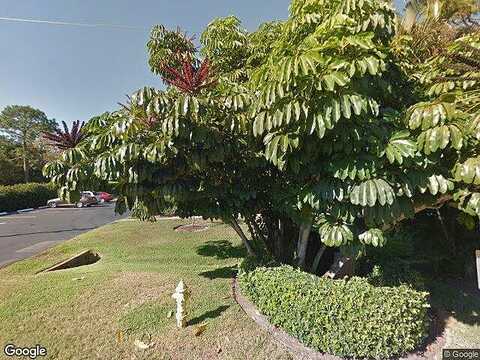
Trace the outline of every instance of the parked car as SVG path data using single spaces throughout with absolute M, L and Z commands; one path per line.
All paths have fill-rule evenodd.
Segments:
M 109 202 L 113 200 L 113 195 L 110 194 L 106 192 L 94 192 L 95 196 L 100 200 L 98 201 L 102 203 L 105 202 Z
M 78 208 L 89 207 L 87 206 L 95 205 L 99 203 L 98 199 L 94 196 L 92 192 L 82 192 L 80 193 L 81 197 L 79 201 L 74 204 Z M 64 201 L 59 198 L 55 198 L 47 201 L 47 206 L 52 207 L 50 208 L 55 208 L 62 205 L 67 205 L 69 204 L 65 201 Z
M 96 198 L 98 203 L 100 203 L 100 197 L 96 195 L 96 193 L 92 191 L 82 191 L 81 193 L 84 195 L 91 197 L 92 197 Z

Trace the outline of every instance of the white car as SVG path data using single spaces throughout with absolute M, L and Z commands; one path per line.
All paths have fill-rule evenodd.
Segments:
M 98 204 L 99 202 L 96 196 L 91 192 L 87 191 L 88 192 L 82 192 L 80 193 L 81 197 L 79 201 L 74 204 L 78 208 L 88 207 L 89 206 Z M 55 208 L 62 205 L 68 205 L 68 203 L 64 201 L 59 198 L 55 198 L 47 201 L 47 206 L 51 208 Z
M 100 196 L 95 193 L 96 192 L 90 191 L 83 191 L 81 192 L 82 196 L 85 195 L 87 196 L 96 198 L 98 203 L 102 203 L 103 202 Z

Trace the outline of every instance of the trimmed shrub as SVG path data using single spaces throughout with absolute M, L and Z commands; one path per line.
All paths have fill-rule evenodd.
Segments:
M 306 345 L 318 351 L 344 357 L 385 359 L 415 350 L 428 335 L 428 293 L 416 291 L 407 286 L 391 287 L 374 287 L 364 278 L 352 278 L 348 280 L 332 280 L 305 273 L 288 266 L 273 268 L 259 268 L 253 272 L 243 273 L 239 276 L 239 283 L 243 292 L 272 323 L 298 339 Z
M 57 197 L 57 192 L 55 186 L 51 184 L 29 183 L 27 184 L 20 184 L 9 186 L 0 186 L 0 212 L 6 212 L 29 208 L 33 208 L 46 205 L 46 202 L 50 199 Z

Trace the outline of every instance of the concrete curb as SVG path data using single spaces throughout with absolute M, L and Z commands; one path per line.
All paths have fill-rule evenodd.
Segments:
M 23 213 L 30 212 L 36 210 L 33 208 L 29 208 L 25 209 L 17 210 L 17 213 Z
M 21 209 L 16 211 L 8 212 L 0 212 L 0 217 L 5 216 L 19 214 L 30 212 L 41 209 L 44 209 L 48 207 L 46 206 L 41 206 L 43 207 L 33 208 Z
M 156 216 L 155 219 L 157 221 L 161 221 L 180 220 L 202 220 L 204 219 L 200 216 L 195 216 L 188 218 L 182 218 L 178 216 L 164 217 L 160 216 Z M 114 222 L 118 222 L 137 221 L 141 221 L 141 220 L 134 218 L 130 217 L 128 218 L 122 219 L 114 221 Z

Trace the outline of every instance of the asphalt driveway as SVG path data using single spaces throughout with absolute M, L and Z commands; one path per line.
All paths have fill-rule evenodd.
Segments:
M 67 207 L 52 209 L 43 209 L 21 214 L 18 214 L 0 217 L 0 267 L 15 261 L 27 258 L 42 251 L 53 246 L 62 241 L 70 239 L 78 235 L 122 218 L 127 217 L 115 215 L 114 208 L 115 204 L 103 204 L 97 206 L 79 209 L 72 207 Z

